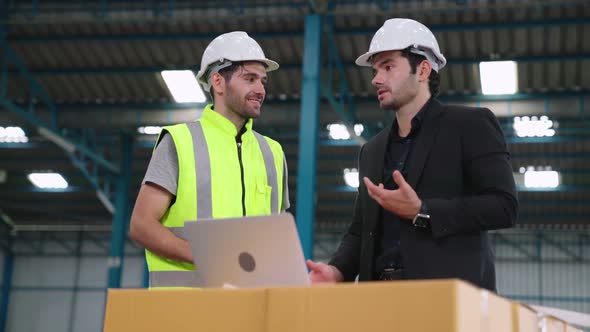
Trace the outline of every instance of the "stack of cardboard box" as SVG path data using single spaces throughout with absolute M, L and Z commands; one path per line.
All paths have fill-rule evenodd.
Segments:
M 393 331 L 430 332 L 434 331 L 467 332 L 568 332 L 580 331 L 555 318 L 538 314 L 528 307 L 501 297 L 460 280 L 436 280 L 432 281 L 405 281 L 328 285 L 324 286 L 250 289 L 156 290 L 109 290 L 104 325 L 104 332 L 135 331 L 227 331 L 258 332 Z

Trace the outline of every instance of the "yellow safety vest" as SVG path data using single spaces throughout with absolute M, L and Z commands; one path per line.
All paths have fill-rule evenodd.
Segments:
M 284 153 L 279 143 L 253 131 L 251 118 L 245 125 L 247 129 L 242 135 L 240 147 L 236 142 L 237 130 L 234 124 L 226 118 L 212 109 L 212 105 L 208 105 L 198 121 L 187 124 L 181 124 L 165 127 L 162 132 L 167 132 L 171 135 L 177 151 L 179 168 L 176 200 L 162 218 L 161 223 L 179 237 L 183 237 L 183 228 L 185 221 L 207 218 L 220 218 L 239 217 L 245 215 L 266 215 L 282 211 L 283 191 Z M 193 264 L 171 260 L 157 255 L 146 249 L 146 258 L 150 275 L 150 287 L 199 287 L 199 279 Z M 243 187 L 245 194 L 242 198 Z

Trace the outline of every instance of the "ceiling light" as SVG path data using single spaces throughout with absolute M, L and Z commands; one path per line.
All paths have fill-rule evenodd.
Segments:
M 157 126 L 143 126 L 137 128 L 138 133 L 148 135 L 155 135 L 160 134 L 161 131 L 163 127 Z
M 359 174 L 356 168 L 348 169 L 347 167 L 343 172 L 344 178 L 346 185 L 347 185 L 353 188 L 358 188 L 359 186 Z
M 24 131 L 21 127 L 10 126 L 12 127 L 0 127 L 0 143 L 25 143 L 29 140 Z
M 530 188 L 557 188 L 560 184 L 560 172 L 554 171 L 549 167 L 544 170 L 534 170 L 533 167 L 529 167 L 527 171 L 525 171 L 524 176 L 524 183 L 525 187 Z
M 355 124 L 354 127 L 354 131 L 357 136 L 361 136 L 364 130 L 364 128 L 363 124 Z
M 27 177 L 36 187 L 44 189 L 64 189 L 68 187 L 68 182 L 64 179 L 62 175 L 58 173 L 30 173 Z
M 329 135 L 332 139 L 337 140 L 346 140 L 350 139 L 350 134 L 344 124 L 330 124 L 326 126 L 329 131 Z
M 197 81 L 194 74 L 191 70 L 166 70 L 161 72 L 161 75 L 175 101 L 179 103 L 204 103 L 207 99 L 203 91 Z
M 512 61 L 492 61 L 490 62 L 480 62 L 479 67 L 482 93 L 486 95 L 503 94 L 513 94 L 517 92 L 518 83 L 517 78 L 517 69 L 516 62 Z
M 539 117 L 535 116 L 531 117 L 527 116 L 518 117 L 514 117 L 513 127 L 518 137 L 549 137 L 554 136 L 556 132 L 553 128 L 554 123 L 546 116 Z

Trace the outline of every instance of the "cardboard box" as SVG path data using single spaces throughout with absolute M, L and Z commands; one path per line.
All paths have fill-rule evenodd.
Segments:
M 109 290 L 105 318 L 104 332 L 135 331 L 219 331 L 294 332 L 401 331 L 489 332 L 494 331 L 513 332 L 513 311 L 511 302 L 494 294 L 458 280 L 438 280 L 434 281 L 402 281 L 306 287 L 224 290 Z
M 542 330 L 544 331 L 549 332 L 565 332 L 566 330 L 566 323 L 554 317 L 550 316 L 546 316 L 542 318 L 544 319 L 543 326 L 546 328 Z
M 575 329 L 573 325 L 586 327 L 590 327 L 590 315 L 585 313 L 562 309 L 560 308 L 549 307 L 537 305 L 531 305 L 530 307 L 537 312 L 538 316 L 543 318 L 548 316 L 548 319 L 543 319 L 542 322 L 544 328 L 548 331 L 582 331 Z
M 484 320 L 487 320 L 487 330 L 482 331 L 513 331 L 513 312 L 512 308 L 513 302 L 505 298 L 499 296 L 486 290 L 481 290 L 481 295 L 487 294 L 488 309 L 483 312 Z M 487 312 L 487 315 L 484 313 Z
M 353 284 L 305 288 L 286 288 L 270 289 L 268 300 L 267 331 L 302 332 L 339 331 L 410 331 L 414 332 L 427 331 L 471 332 L 486 331 L 512 332 L 512 305 L 510 301 L 461 281 L 453 280 L 441 280 L 437 281 L 406 281 Z
M 513 323 L 514 321 L 513 330 L 515 332 L 583 332 L 583 331 L 575 327 L 560 319 L 549 314 L 545 311 L 539 311 L 535 308 L 540 308 L 560 310 L 560 309 L 545 307 L 532 307 L 528 305 L 516 302 L 513 302 Z
M 539 318 L 538 314 L 531 308 L 527 306 L 520 303 L 514 302 L 513 305 L 513 320 L 514 324 L 513 328 L 514 332 L 540 332 Z
M 566 328 L 566 332 L 583 332 L 583 331 L 577 328 L 570 325 L 567 325 Z
M 144 332 L 179 331 L 232 331 L 255 332 L 264 331 L 266 300 L 266 291 L 262 289 L 246 289 L 235 291 L 219 289 L 203 290 L 169 290 L 121 289 L 115 290 L 111 288 L 108 292 L 104 324 L 104 332 L 123 332 L 140 331 Z

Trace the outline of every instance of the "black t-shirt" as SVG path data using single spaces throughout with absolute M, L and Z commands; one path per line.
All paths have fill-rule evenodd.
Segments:
M 383 168 L 383 184 L 386 189 L 392 190 L 399 189 L 393 178 L 393 171 L 398 169 L 407 180 L 407 175 L 406 164 L 412 151 L 414 141 L 419 132 L 425 111 L 430 104 L 430 99 L 414 117 L 411 122 L 411 130 L 408 136 L 404 137 L 399 137 L 399 126 L 396 119 L 393 121 L 389 136 Z M 403 268 L 401 252 L 400 251 L 400 222 L 406 222 L 398 216 L 382 208 L 379 226 L 379 242 L 377 248 L 375 266 L 374 272 L 376 276 L 386 268 Z

